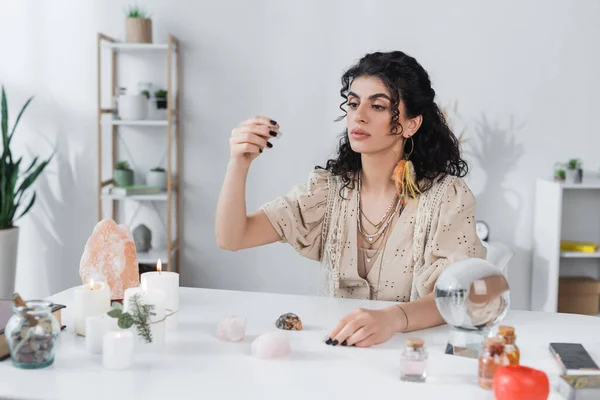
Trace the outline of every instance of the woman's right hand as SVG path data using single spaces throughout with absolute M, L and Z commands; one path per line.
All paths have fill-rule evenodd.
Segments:
M 279 126 L 275 121 L 266 117 L 258 116 L 242 122 L 232 130 L 230 141 L 231 152 L 230 153 L 231 161 L 241 164 L 248 167 L 255 158 L 266 148 L 270 148 L 274 146 L 268 140 L 276 136 Z

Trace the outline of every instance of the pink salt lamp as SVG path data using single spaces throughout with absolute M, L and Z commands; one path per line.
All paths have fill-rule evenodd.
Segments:
M 88 283 L 91 279 L 106 281 L 111 290 L 111 299 L 123 299 L 125 289 L 140 286 L 138 261 L 137 260 L 136 249 L 130 229 L 125 225 L 117 225 L 113 219 L 105 219 L 98 222 L 86 244 L 80 263 L 79 271 L 83 283 Z

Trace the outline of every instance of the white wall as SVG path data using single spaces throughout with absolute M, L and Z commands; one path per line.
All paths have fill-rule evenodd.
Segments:
M 597 151 L 600 139 L 596 133 L 600 66 L 598 1 L 481 1 L 321 1 L 285 2 L 272 0 L 203 2 L 154 0 L 141 2 L 154 14 L 155 41 L 164 41 L 170 31 L 183 42 L 183 180 L 183 253 L 182 276 L 184 285 L 296 293 L 315 293 L 318 266 L 295 255 L 291 249 L 279 244 L 238 253 L 218 251 L 213 232 L 215 206 L 228 157 L 228 135 L 238 121 L 259 113 L 278 120 L 286 136 L 254 164 L 249 181 L 248 202 L 250 210 L 305 180 L 313 166 L 323 162 L 334 146 L 343 124 L 331 122 L 338 116 L 339 79 L 343 70 L 368 51 L 400 49 L 416 57 L 431 75 L 441 105 L 459 101 L 457 125 L 465 128 L 473 171 L 469 181 L 478 199 L 478 218 L 488 221 L 493 239 L 506 242 L 519 253 L 509 270 L 514 308 L 528 308 L 529 300 L 533 180 L 550 175 L 554 161 L 578 155 L 589 169 L 598 170 Z M 128 1 L 61 1 L 3 0 L 0 7 L 0 81 L 7 86 L 12 113 L 31 93 L 37 96 L 19 131 L 16 151 L 48 154 L 56 142 L 58 157 L 38 185 L 40 202 L 20 224 L 22 230 L 17 288 L 27 296 L 45 296 L 79 282 L 77 272 L 82 248 L 96 218 L 95 188 L 96 32 L 124 37 L 123 9 Z

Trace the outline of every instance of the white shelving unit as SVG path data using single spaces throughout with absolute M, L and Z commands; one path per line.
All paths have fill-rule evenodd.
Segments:
M 98 220 L 104 218 L 103 200 L 110 204 L 112 218 L 117 222 L 118 209 L 126 201 L 137 201 L 137 208 L 133 215 L 137 214 L 142 204 L 148 203 L 156 209 L 154 201 L 166 203 L 166 248 L 137 253 L 139 264 L 155 264 L 160 257 L 166 270 L 179 272 L 180 246 L 180 187 L 179 182 L 181 171 L 180 142 L 180 126 L 179 115 L 181 103 L 180 98 L 180 47 L 178 39 L 169 34 L 167 43 L 157 44 L 124 43 L 100 33 L 97 38 L 98 70 L 97 82 L 98 86 L 97 100 L 98 104 L 97 126 L 98 154 Z M 122 120 L 114 118 L 115 110 L 103 107 L 103 97 L 102 92 L 104 79 L 102 58 L 104 53 L 110 53 L 111 73 L 111 85 L 110 99 L 114 98 L 119 81 L 117 64 L 119 53 L 135 52 L 138 58 L 146 57 L 146 52 L 157 53 L 166 60 L 166 85 L 167 95 L 166 118 L 158 120 Z M 113 177 L 103 177 L 103 135 L 110 131 L 111 168 L 117 163 L 117 140 L 124 127 L 148 128 L 148 132 L 161 132 L 165 134 L 167 189 L 164 193 L 122 196 L 111 194 L 110 189 L 114 184 Z
M 531 303 L 531 310 L 551 312 L 557 312 L 559 276 L 567 276 L 582 275 L 600 278 L 600 253 L 563 252 L 559 249 L 561 240 L 570 240 L 600 242 L 600 180 L 595 179 L 585 180 L 580 184 L 566 184 L 551 180 L 539 179 L 536 184 L 535 204 L 534 208 L 532 292 Z

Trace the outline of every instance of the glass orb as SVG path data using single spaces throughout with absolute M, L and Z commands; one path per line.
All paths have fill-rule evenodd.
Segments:
M 437 307 L 443 318 L 451 327 L 451 336 L 445 353 L 475 357 L 479 355 L 484 340 L 489 334 L 491 329 L 500 323 L 507 313 L 509 306 L 509 285 L 501 270 L 486 260 L 473 258 L 457 262 L 445 268 L 436 282 L 434 294 Z

